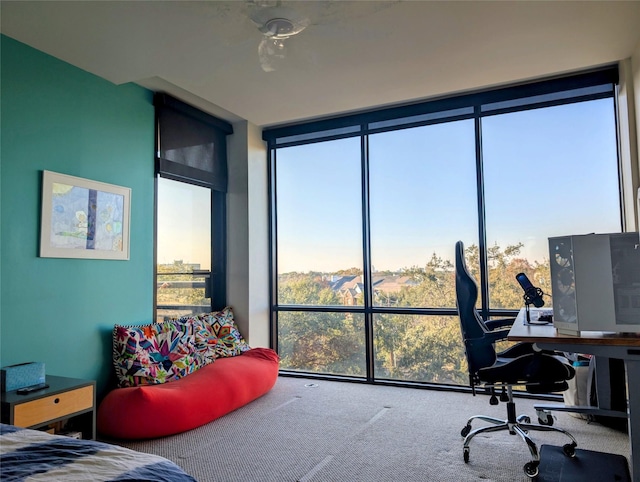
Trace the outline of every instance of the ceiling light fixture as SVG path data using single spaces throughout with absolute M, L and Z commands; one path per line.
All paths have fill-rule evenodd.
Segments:
M 263 38 L 258 47 L 258 54 L 261 67 L 266 72 L 275 71 L 282 63 L 286 56 L 287 49 L 285 43 L 289 38 L 298 34 L 304 30 L 309 24 L 309 19 L 303 16 L 290 7 L 259 7 L 254 9 L 250 14 L 251 19 L 263 34 Z

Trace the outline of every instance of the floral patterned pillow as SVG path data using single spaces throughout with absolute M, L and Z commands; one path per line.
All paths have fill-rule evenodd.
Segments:
M 251 349 L 240 333 L 235 323 L 232 308 L 228 306 L 220 311 L 208 314 L 208 325 L 211 332 L 217 339 L 214 349 L 216 358 L 221 357 L 227 357 L 239 355 Z
M 213 332 L 209 320 L 210 314 L 204 314 L 184 316 L 176 321 L 191 325 L 194 333 L 194 338 L 195 350 L 199 357 L 207 364 L 213 362 L 216 357 L 216 352 L 215 348 L 218 342 L 217 334 Z
M 206 363 L 210 363 L 217 358 L 235 356 L 240 354 L 250 349 L 250 347 L 239 332 L 235 323 L 232 308 L 228 306 L 221 311 L 196 315 L 189 315 L 173 321 L 187 324 L 193 326 L 195 341 L 196 351 L 201 359 Z
M 195 346 L 195 335 L 193 325 L 175 320 L 141 326 L 127 326 L 115 325 L 113 332 L 113 362 L 120 387 L 126 387 L 164 383 L 181 378 L 193 372 L 207 363 L 197 352 Z

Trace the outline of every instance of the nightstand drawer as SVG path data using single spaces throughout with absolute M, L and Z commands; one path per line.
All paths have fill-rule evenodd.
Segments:
M 14 425 L 22 427 L 28 427 L 76 413 L 80 411 L 93 408 L 94 394 L 94 386 L 86 386 L 84 387 L 49 396 L 23 403 L 14 405 Z

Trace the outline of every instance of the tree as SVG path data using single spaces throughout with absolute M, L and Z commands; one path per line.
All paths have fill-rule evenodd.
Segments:
M 362 269 L 354 267 L 344 270 L 340 270 L 335 273 L 337 275 L 343 276 L 348 275 L 362 275 Z
M 358 323 L 362 318 L 348 314 L 325 312 L 280 312 L 278 318 L 278 343 L 282 366 L 294 370 L 346 374 L 362 376 L 364 368 L 364 333 L 362 323 Z M 322 281 L 320 276 L 314 279 L 304 276 L 290 276 L 289 281 L 279 286 L 279 304 L 316 305 L 339 305 L 338 294 L 330 289 L 327 282 Z

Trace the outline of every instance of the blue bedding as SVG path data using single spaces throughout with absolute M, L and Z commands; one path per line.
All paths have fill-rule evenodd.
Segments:
M 0 424 L 0 480 L 9 482 L 54 481 L 143 481 L 166 482 L 196 482 L 194 478 L 187 474 L 177 465 L 165 458 L 159 456 L 138 452 L 114 445 L 90 440 L 79 440 L 69 437 L 53 435 L 40 431 L 20 428 L 10 425 Z

